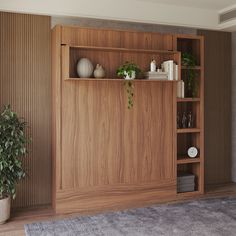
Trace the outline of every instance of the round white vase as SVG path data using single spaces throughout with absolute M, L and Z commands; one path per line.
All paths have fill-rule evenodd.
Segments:
M 94 70 L 92 62 L 87 58 L 82 58 L 78 61 L 77 68 L 77 72 L 79 77 L 82 78 L 89 78 L 91 77 L 93 73 L 93 68 Z
M 127 80 L 131 80 L 135 79 L 136 75 L 136 73 L 137 72 L 133 71 L 132 72 L 131 78 L 126 71 L 125 73 L 124 71 L 125 77 L 123 77 Z
M 0 200 L 0 224 L 2 224 L 6 222 L 10 217 L 10 211 L 11 201 L 11 197 L 9 196 L 5 198 Z

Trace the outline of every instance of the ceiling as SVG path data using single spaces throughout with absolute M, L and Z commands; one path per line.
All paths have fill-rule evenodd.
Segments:
M 146 1 L 158 3 L 163 4 L 168 4 L 178 6 L 184 6 L 196 8 L 208 9 L 213 10 L 217 10 L 219 11 L 234 5 L 236 4 L 236 0 L 140 0 L 142 1 Z
M 219 20 L 221 15 L 231 13 L 236 9 L 236 0 L 118 0 L 66 0 L 40 0 L 35 1 L 29 0 L 0 0 L 0 11 L 16 12 L 38 14 L 54 16 L 77 17 L 84 17 L 100 19 L 117 20 L 133 22 L 137 22 L 166 25 L 181 26 L 202 29 L 220 30 L 231 31 L 236 31 L 236 14 L 229 18 L 223 22 Z

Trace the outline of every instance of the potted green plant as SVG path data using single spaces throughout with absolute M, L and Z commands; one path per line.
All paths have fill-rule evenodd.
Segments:
M 128 103 L 128 109 L 131 109 L 133 106 L 134 87 L 134 85 L 131 80 L 135 79 L 141 72 L 140 68 L 135 64 L 127 61 L 126 63 L 121 66 L 117 69 L 117 75 L 120 77 L 122 77 L 126 80 L 124 84 L 125 85 L 125 89 L 127 93 Z
M 122 77 L 127 80 L 135 79 L 141 71 L 139 67 L 135 64 L 127 61 L 126 63 L 121 66 L 117 69 L 117 75 L 120 77 Z
M 22 120 L 18 118 L 17 114 L 10 109 L 10 106 L 5 106 L 3 110 L 0 115 L 0 224 L 4 223 L 10 216 L 10 211 L 11 197 L 15 200 L 16 192 L 16 186 L 19 180 L 25 177 L 25 171 L 23 170 L 21 157 L 25 156 L 27 152 L 26 147 L 28 140 L 25 134 L 26 123 Z
M 186 93 L 188 97 L 196 97 L 197 93 L 197 83 L 196 78 L 197 74 L 195 69 L 194 71 L 194 67 L 195 67 L 197 63 L 196 64 L 196 59 L 192 54 L 188 53 L 182 53 L 182 59 L 181 57 L 182 63 L 182 65 L 187 67 L 186 74 L 187 80 L 185 81 L 185 85 Z

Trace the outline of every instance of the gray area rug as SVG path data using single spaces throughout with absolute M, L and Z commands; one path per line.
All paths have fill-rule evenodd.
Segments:
M 174 236 L 172 235 L 181 236 L 235 236 L 236 234 L 236 198 L 230 197 L 226 198 L 200 200 L 175 204 L 168 204 L 122 211 L 91 216 L 78 217 L 62 220 L 35 223 L 27 225 L 25 225 L 25 231 L 27 236 L 111 236 L 119 236 L 123 235 L 128 236 Z

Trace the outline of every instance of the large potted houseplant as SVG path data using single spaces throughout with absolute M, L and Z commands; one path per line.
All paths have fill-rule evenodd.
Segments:
M 18 118 L 17 114 L 11 110 L 9 106 L 5 106 L 3 110 L 0 115 L 0 224 L 4 223 L 10 216 L 10 210 L 11 198 L 15 199 L 16 193 L 16 186 L 19 180 L 25 177 L 25 173 L 22 166 L 22 162 L 21 158 L 26 155 L 26 147 L 28 140 L 25 134 L 26 123 L 22 120 Z
M 126 80 L 125 83 L 124 83 L 127 94 L 128 100 L 128 109 L 131 109 L 133 106 L 134 86 L 132 82 L 132 80 L 136 78 L 141 72 L 140 68 L 135 64 L 127 61 L 126 63 L 120 66 L 117 70 L 117 74 L 119 77 L 123 77 Z

